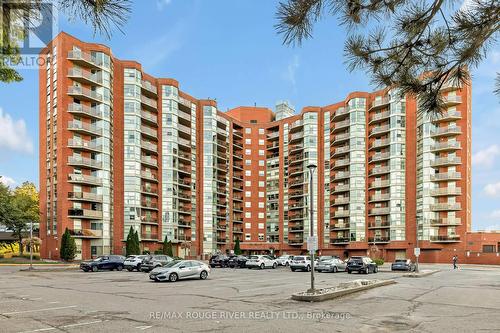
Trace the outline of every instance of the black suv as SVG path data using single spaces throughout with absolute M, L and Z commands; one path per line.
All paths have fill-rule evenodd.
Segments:
M 348 260 L 346 270 L 350 275 L 353 271 L 357 271 L 359 273 L 369 274 L 370 272 L 374 273 L 378 273 L 378 268 L 376 263 L 371 260 L 371 259 L 372 258 L 359 256 L 360 257 L 352 257 Z
M 228 266 L 232 268 L 237 268 L 235 267 L 244 268 L 246 267 L 246 262 L 248 259 L 248 258 L 242 255 L 237 255 L 239 256 L 232 256 L 228 258 L 227 265 Z
M 81 262 L 80 267 L 83 271 L 87 272 L 91 271 L 96 272 L 99 270 L 115 270 L 121 271 L 124 267 L 124 262 L 125 258 L 123 256 L 113 255 L 107 256 L 100 256 L 95 259 L 91 261 L 85 261 Z
M 172 257 L 165 255 L 149 255 L 149 256 L 144 259 L 143 259 L 142 263 L 140 267 L 140 270 L 144 272 L 149 272 L 155 268 L 163 266 L 170 262 L 174 260 Z
M 214 255 L 210 258 L 209 263 L 212 268 L 218 266 L 222 268 L 223 267 L 227 267 L 229 258 L 227 255 Z

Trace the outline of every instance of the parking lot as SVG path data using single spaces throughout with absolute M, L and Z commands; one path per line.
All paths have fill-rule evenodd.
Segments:
M 500 267 L 466 266 L 454 272 L 449 265 L 423 265 L 423 268 L 441 269 L 439 273 L 423 278 L 404 278 L 402 274 L 385 271 L 368 275 L 337 273 L 316 273 L 316 287 L 334 286 L 341 282 L 362 278 L 395 279 L 399 283 L 320 303 L 299 303 L 290 299 L 291 293 L 308 289 L 310 272 L 293 272 L 285 268 L 259 270 L 214 268 L 208 280 L 185 280 L 174 283 L 152 283 L 144 273 L 122 271 L 87 273 L 78 270 L 55 272 L 20 272 L 18 267 L 0 267 L 0 332 L 132 332 L 136 331 L 163 332 L 205 332 L 215 330 L 226 332 L 273 332 L 338 331 L 379 332 L 416 330 L 425 332 L 448 331 L 463 332 L 497 330 L 500 325 Z

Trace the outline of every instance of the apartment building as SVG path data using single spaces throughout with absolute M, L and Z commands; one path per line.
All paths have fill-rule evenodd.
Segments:
M 289 103 L 278 103 L 275 112 L 267 108 L 242 106 L 222 113 L 214 100 L 197 99 L 182 91 L 177 80 L 152 77 L 145 73 L 138 62 L 118 60 L 107 46 L 83 42 L 62 32 L 40 54 L 47 60 L 40 70 L 40 193 L 42 257 L 58 258 L 61 235 L 67 227 L 76 240 L 79 260 L 110 253 L 123 254 L 129 229 L 137 230 L 144 252 L 159 249 L 165 237 L 173 242 L 176 255 L 198 257 L 232 250 L 237 239 L 246 253 L 304 253 L 311 226 L 318 237 L 321 253 L 342 256 L 374 254 L 388 259 L 411 256 L 416 245 L 422 249 L 421 261 L 448 261 L 454 253 L 465 254 L 468 248 L 466 235 L 471 231 L 471 140 L 470 86 L 459 87 L 450 83 L 442 89 L 448 110 L 434 118 L 419 109 L 414 98 L 401 96 L 392 88 L 371 93 L 357 92 L 349 94 L 344 101 L 323 107 L 308 107 L 297 113 Z M 309 221 L 309 167 L 312 163 L 318 166 L 313 175 L 314 221 Z

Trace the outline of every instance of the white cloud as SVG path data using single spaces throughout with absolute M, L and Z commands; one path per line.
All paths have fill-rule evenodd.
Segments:
M 16 183 L 16 181 L 12 178 L 8 177 L 4 175 L 1 175 L 0 178 L 0 182 L 9 187 L 13 187 Z
M 162 11 L 163 9 L 169 5 L 172 1 L 173 0 L 157 0 L 156 3 L 158 10 Z
M 495 196 L 500 195 L 500 182 L 496 182 L 498 183 L 493 183 L 487 184 L 484 188 L 484 192 L 489 196 Z
M 472 156 L 472 165 L 480 167 L 489 168 L 493 167 L 496 156 L 500 156 L 500 146 L 496 145 L 491 145 L 491 146 L 479 151 Z
M 300 59 L 298 55 L 295 55 L 291 60 L 288 65 L 285 72 L 283 74 L 283 78 L 290 83 L 293 89 L 296 90 L 296 73 L 298 69 L 300 66 Z
M 489 217 L 492 219 L 500 219 L 500 210 L 494 210 L 494 211 L 490 213 Z
M 33 152 L 33 144 L 32 140 L 28 135 L 25 121 L 22 119 L 15 120 L 8 114 L 3 112 L 3 108 L 0 108 L 0 149 L 4 148 L 10 151 L 16 152 L 20 152 L 30 154 Z

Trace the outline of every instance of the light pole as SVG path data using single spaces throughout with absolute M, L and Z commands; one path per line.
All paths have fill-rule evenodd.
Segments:
M 30 263 L 29 270 L 33 270 L 33 263 L 32 265 L 33 257 L 33 220 L 31 220 L 30 223 Z
M 418 219 L 419 217 L 417 213 L 416 218 L 416 242 L 414 252 L 416 258 L 415 267 L 415 272 L 418 273 L 419 271 L 419 258 L 420 250 L 418 246 L 418 236 L 419 226 Z M 418 254 L 417 252 L 418 250 Z
M 314 170 L 318 167 L 314 164 L 308 165 L 309 173 L 309 211 L 310 233 L 310 240 L 311 244 L 308 244 L 311 260 L 311 287 L 309 292 L 315 292 L 315 288 L 314 281 L 315 283 L 314 270 L 314 254 L 315 248 L 314 243 L 315 245 L 314 236 L 314 224 L 313 219 L 314 205 L 313 200 L 314 196 L 313 189 L 313 176 Z

